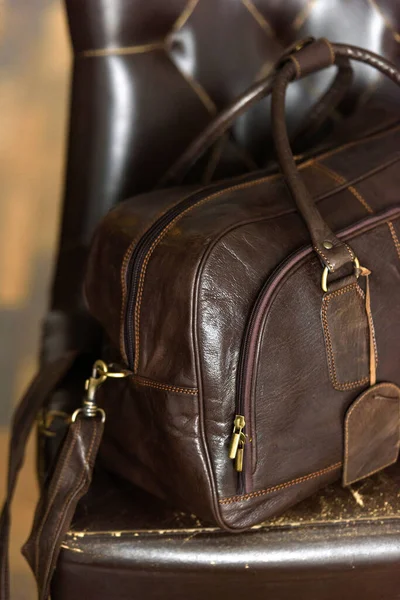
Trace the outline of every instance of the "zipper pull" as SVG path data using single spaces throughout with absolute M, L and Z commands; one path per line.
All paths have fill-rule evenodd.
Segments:
M 236 415 L 234 421 L 234 425 L 229 450 L 229 459 L 236 459 L 242 434 L 244 436 L 242 432 L 245 426 L 245 420 L 244 416 L 240 415 Z
M 235 469 L 238 473 L 243 471 L 243 469 L 244 449 L 246 441 L 246 435 L 242 432 L 240 435 L 239 443 L 237 452 L 235 460 Z

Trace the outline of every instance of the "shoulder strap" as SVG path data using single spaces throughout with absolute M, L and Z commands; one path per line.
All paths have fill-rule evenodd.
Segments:
M 34 573 L 37 583 L 39 600 L 46 600 L 50 592 L 51 578 L 56 565 L 62 540 L 69 527 L 78 501 L 86 492 L 90 484 L 94 463 L 103 432 L 103 422 L 95 418 L 78 418 L 70 427 L 52 475 L 43 490 L 37 507 L 32 531 L 23 551 Z M 9 582 L 9 546 L 11 515 L 11 506 L 19 472 L 23 464 L 27 441 L 38 412 L 46 403 L 52 393 L 71 369 L 77 356 L 77 352 L 69 352 L 58 359 L 44 365 L 34 379 L 19 405 L 13 419 L 10 442 L 6 496 L 0 518 L 0 600 L 10 600 Z

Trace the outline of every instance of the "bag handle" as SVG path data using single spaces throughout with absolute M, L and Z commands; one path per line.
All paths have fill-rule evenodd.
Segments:
M 302 180 L 291 151 L 285 119 L 285 99 L 287 87 L 292 80 L 301 78 L 322 69 L 338 63 L 343 58 L 353 59 L 371 65 L 400 85 L 400 73 L 392 63 L 373 53 L 357 47 L 341 44 L 333 44 L 322 38 L 300 49 L 281 61 L 281 67 L 276 77 L 272 93 L 272 128 L 278 160 L 287 185 L 308 228 L 314 248 L 318 254 L 324 267 L 324 278 L 326 283 L 327 274 L 335 272 L 352 261 L 358 270 L 358 261 L 350 247 L 345 243 L 337 238 L 323 218 Z
M 198 159 L 214 143 L 230 128 L 236 119 L 260 100 L 270 95 L 272 91 L 277 72 L 275 69 L 273 72 L 250 87 L 232 104 L 221 112 L 190 144 L 185 151 L 164 174 L 157 185 L 157 189 L 171 185 L 177 185 L 181 184 L 185 176 Z M 330 87 L 309 111 L 304 122 L 294 136 L 296 140 L 313 133 L 319 128 L 343 99 L 353 79 L 353 72 L 349 60 L 345 58 L 337 62 L 338 71 Z M 297 42 L 285 51 L 278 64 L 295 49 L 302 47 L 313 42 L 314 38 L 308 38 L 300 42 Z

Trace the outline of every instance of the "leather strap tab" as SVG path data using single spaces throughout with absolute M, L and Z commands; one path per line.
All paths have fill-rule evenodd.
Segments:
M 348 410 L 345 421 L 345 438 L 343 478 L 343 485 L 346 486 L 375 473 L 396 462 L 399 454 L 400 440 L 400 388 L 392 383 L 382 383 L 369 388 L 359 397 L 353 403 Z
M 308 44 L 292 54 L 288 57 L 293 63 L 295 67 L 296 79 L 300 79 L 310 74 L 333 65 L 335 62 L 335 54 L 332 46 L 326 39 L 322 38 L 310 44 Z
M 370 380 L 369 366 L 371 350 L 375 357 L 376 351 L 375 345 L 370 349 L 370 318 L 366 311 L 365 295 L 354 276 L 340 280 L 341 285 L 336 287 L 334 283 L 323 297 L 321 314 L 327 357 L 329 374 L 332 386 L 339 391 L 346 391 L 367 385 Z
M 37 506 L 33 527 L 29 538 L 23 548 L 23 553 L 29 563 L 36 578 L 39 591 L 39 600 L 45 600 L 49 597 L 51 578 L 56 567 L 62 541 L 68 530 L 78 502 L 87 491 L 90 485 L 95 461 L 102 437 L 104 426 L 102 421 L 96 417 L 87 419 L 82 417 L 75 422 L 71 424 L 60 454 L 51 480 L 44 490 Z

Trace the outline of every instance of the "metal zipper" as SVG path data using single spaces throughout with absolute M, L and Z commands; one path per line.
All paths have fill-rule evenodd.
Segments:
M 237 382 L 236 409 L 233 431 L 229 448 L 229 458 L 235 461 L 234 466 L 238 473 L 238 495 L 252 491 L 252 452 L 248 451 L 249 442 L 254 444 L 256 439 L 252 439 L 251 415 L 253 410 L 254 396 L 252 389 L 259 335 L 267 313 L 271 305 L 271 301 L 289 273 L 302 260 L 309 255 L 313 254 L 313 246 L 306 246 L 291 254 L 285 261 L 280 264 L 263 285 L 251 310 L 243 339 L 239 360 Z M 369 217 L 343 230 L 337 234 L 339 238 L 346 238 L 360 232 L 368 231 L 381 223 L 397 216 L 400 212 L 400 208 L 396 207 L 388 210 L 382 214 Z
M 227 183 L 222 181 L 222 183 L 210 185 L 194 193 L 174 206 L 161 216 L 145 233 L 139 241 L 131 255 L 127 269 L 126 280 L 128 295 L 125 312 L 124 341 L 126 354 L 129 367 L 134 369 L 135 359 L 135 344 L 133 312 L 136 302 L 141 269 L 147 253 L 153 242 L 168 224 L 180 214 L 202 199 L 208 193 L 215 193 L 223 189 L 227 189 Z M 273 164 L 271 167 L 235 178 L 234 185 L 249 182 L 278 172 L 278 166 Z M 297 163 L 300 164 L 309 158 L 318 156 L 326 152 L 326 148 L 318 148 L 316 152 L 305 153 L 295 158 Z M 359 140 L 361 143 L 378 134 L 376 133 Z M 388 132 L 394 126 L 388 126 Z M 387 131 L 384 128 L 383 133 Z
M 156 221 L 152 225 L 140 239 L 132 252 L 127 269 L 126 282 L 128 294 L 125 311 L 125 319 L 124 336 L 125 350 L 128 361 L 128 366 L 133 369 L 135 361 L 135 341 L 134 320 L 132 316 L 136 303 L 141 270 L 146 256 L 154 241 L 170 223 L 174 219 L 193 205 L 199 202 L 206 194 L 215 193 L 226 188 L 226 182 L 218 185 L 207 186 L 189 196 L 171 208 Z M 255 177 L 252 173 L 250 180 Z

